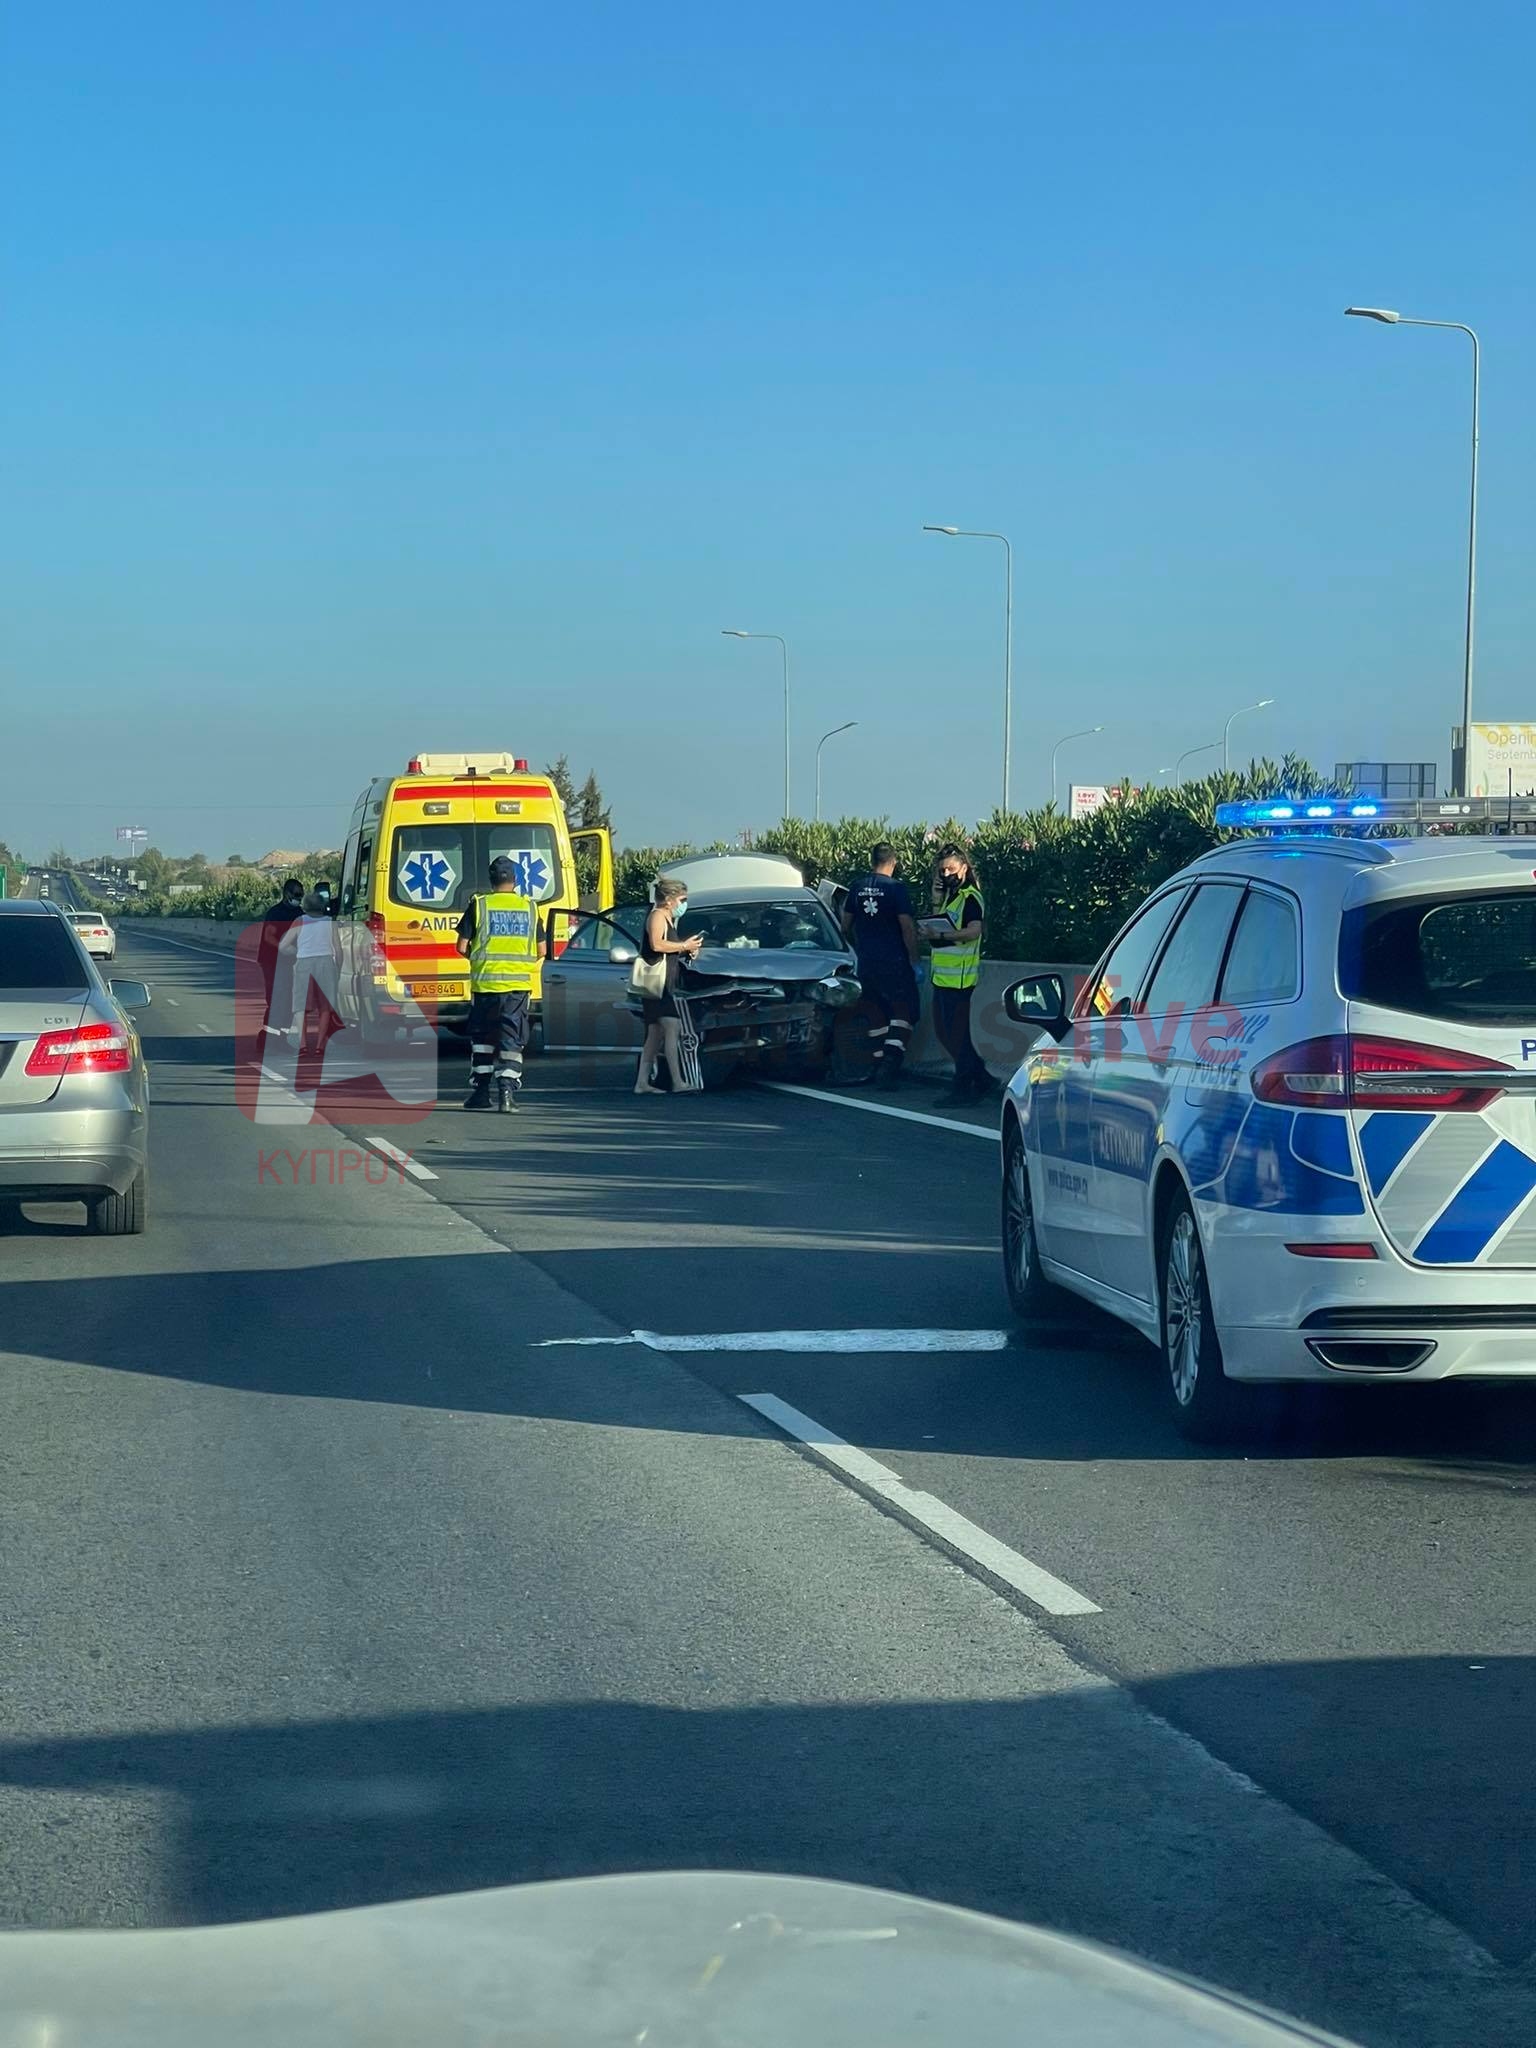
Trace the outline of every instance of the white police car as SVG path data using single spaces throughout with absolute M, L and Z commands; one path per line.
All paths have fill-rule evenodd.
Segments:
M 1502 836 L 1340 837 L 1338 824 L 1536 821 L 1536 800 L 1449 802 L 1242 803 L 1219 806 L 1218 822 L 1280 831 L 1214 848 L 1157 890 L 1118 935 L 1067 1013 L 1059 977 L 1017 983 L 1005 999 L 1010 1014 L 1050 1033 L 1026 1056 L 1005 1097 L 1002 1134 L 1004 1259 L 1010 1298 L 1025 1320 L 1059 1314 L 1065 1289 L 1120 1316 L 1162 1349 L 1172 1413 L 1186 1435 L 1215 1438 L 1243 1421 L 1244 1382 L 1536 1377 L 1536 840 Z

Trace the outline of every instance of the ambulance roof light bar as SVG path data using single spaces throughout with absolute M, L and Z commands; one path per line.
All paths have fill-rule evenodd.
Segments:
M 528 771 L 528 760 L 505 752 L 492 753 L 418 753 L 408 760 L 406 774 L 456 778 Z
M 1295 798 L 1253 799 L 1219 803 L 1215 810 L 1215 822 L 1225 829 L 1276 830 L 1293 831 L 1303 827 L 1367 829 L 1374 825 L 1395 824 L 1419 827 L 1480 823 L 1497 824 L 1536 821 L 1536 798 L 1527 796 L 1450 799 L 1363 798 L 1334 796 L 1311 799 Z

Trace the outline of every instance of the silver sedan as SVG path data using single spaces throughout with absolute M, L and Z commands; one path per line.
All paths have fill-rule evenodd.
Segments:
M 141 1043 L 129 1013 L 148 1006 L 151 994 L 143 981 L 104 981 L 66 916 L 49 901 L 0 901 L 0 1202 L 80 1200 L 86 1204 L 88 1229 L 100 1235 L 142 1232 L 146 1216 L 148 1081 Z

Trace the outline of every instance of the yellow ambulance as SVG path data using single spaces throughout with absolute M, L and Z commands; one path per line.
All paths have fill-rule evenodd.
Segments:
M 613 895 L 612 841 L 607 827 L 570 829 L 556 786 L 511 753 L 422 753 L 412 757 L 401 775 L 375 778 L 356 800 L 344 848 L 338 915 L 341 950 L 339 1005 L 346 1022 L 358 1024 L 367 1040 L 389 1041 L 405 1030 L 433 1027 L 462 1030 L 469 1008 L 468 963 L 455 951 L 456 925 L 472 894 L 487 889 L 489 862 L 502 854 L 514 860 L 526 893 L 538 904 L 551 955 L 562 951 L 572 910 L 610 908 Z M 534 1014 L 531 1046 L 542 1048 L 541 961 L 528 970 Z M 596 885 L 584 893 L 578 886 L 576 848 L 589 847 L 588 872 Z

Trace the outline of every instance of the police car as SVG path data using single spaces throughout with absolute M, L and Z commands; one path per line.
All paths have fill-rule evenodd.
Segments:
M 1004 1262 L 1011 1301 L 1024 1320 L 1056 1318 L 1071 1294 L 1120 1316 L 1160 1348 L 1172 1417 L 1187 1436 L 1218 1439 L 1243 1423 L 1250 1382 L 1536 1378 L 1536 841 L 1498 834 L 1499 826 L 1536 823 L 1536 800 L 1343 801 L 1222 804 L 1217 822 L 1263 833 L 1213 849 L 1156 891 L 1121 931 L 1069 1007 L 1059 976 L 1016 983 L 1004 1000 L 1011 1016 L 1045 1029 L 1009 1086 L 1002 1125 Z M 1483 825 L 1483 836 L 1442 836 L 1456 824 Z M 1419 836 L 1362 836 L 1395 824 Z

